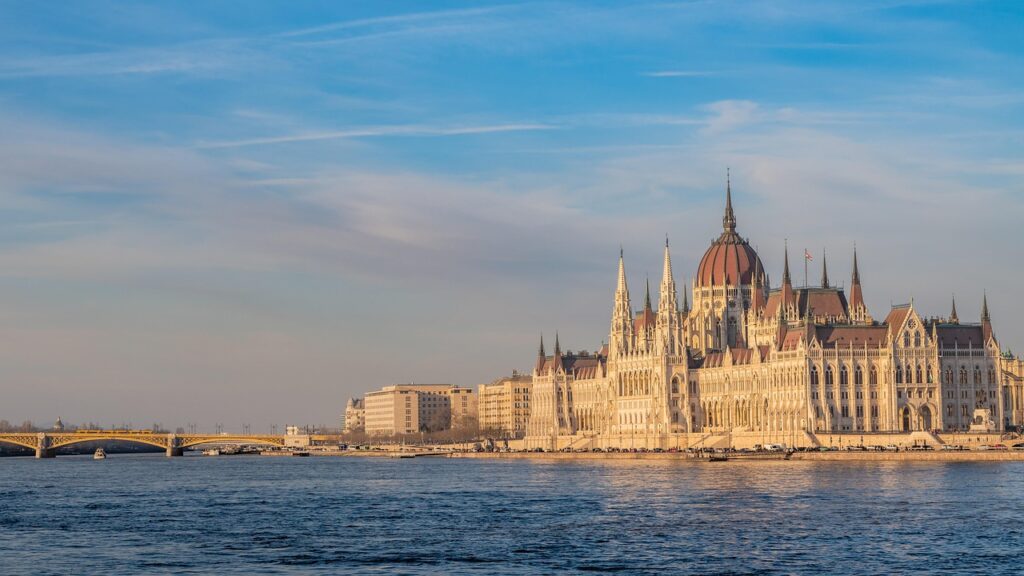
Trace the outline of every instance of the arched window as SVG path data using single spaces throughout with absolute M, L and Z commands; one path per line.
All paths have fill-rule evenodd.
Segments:
M 910 345 L 910 338 L 909 333 L 905 333 L 904 335 L 903 342 L 903 346 L 905 347 L 909 347 Z
M 979 385 L 983 382 L 982 381 L 981 371 L 980 367 L 976 365 L 974 371 L 974 384 Z
M 878 376 L 876 367 L 872 366 L 870 371 L 869 380 L 869 385 L 878 385 Z
M 960 371 L 960 384 L 965 385 L 968 383 L 968 378 L 967 371 L 966 367 L 961 366 Z
M 831 366 L 827 366 L 825 370 L 825 386 L 833 386 L 833 374 Z
M 812 386 L 819 386 L 819 376 L 818 371 L 816 366 L 812 366 L 810 372 L 810 378 Z
M 988 383 L 990 384 L 994 384 L 996 383 L 996 379 L 995 372 L 992 368 L 989 368 L 988 373 Z
M 913 373 L 912 368 L 910 364 L 907 364 L 905 370 L 905 375 L 904 373 L 906 383 L 912 383 L 913 381 Z
M 916 370 L 916 381 L 917 383 L 921 383 L 924 381 L 922 377 L 922 369 L 920 365 L 917 365 Z
M 921 337 L 919 333 L 916 333 L 914 337 L 914 346 L 916 347 L 920 347 L 921 343 Z
M 679 382 L 678 377 L 673 377 L 672 381 L 671 382 L 671 390 L 673 394 L 675 394 L 679 392 Z
M 897 365 L 896 369 L 895 378 L 896 383 L 903 383 L 903 373 L 902 366 Z
M 855 369 L 855 386 L 863 386 L 863 372 L 861 366 L 857 365 Z
M 847 367 L 845 365 L 841 367 L 840 374 L 840 384 L 843 386 L 848 386 L 849 382 L 848 373 Z

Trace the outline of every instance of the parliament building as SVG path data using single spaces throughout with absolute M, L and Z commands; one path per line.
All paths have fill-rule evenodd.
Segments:
M 1024 423 L 1024 368 L 1021 361 L 1001 351 L 984 298 L 977 321 L 962 321 L 953 302 L 948 317 L 925 317 L 911 304 L 893 306 L 881 321 L 871 314 L 865 302 L 855 249 L 849 291 L 831 284 L 824 257 L 819 286 L 793 286 L 787 249 L 780 285 L 771 286 L 763 264 L 748 240 L 739 235 L 728 182 L 722 232 L 705 254 L 680 303 L 667 239 L 664 249 L 663 272 L 655 303 L 648 284 L 641 307 L 634 309 L 623 257 L 620 253 L 608 341 L 598 352 L 563 352 L 556 336 L 552 355 L 547 354 L 542 340 L 533 370 L 525 446 L 549 449 L 603 447 L 655 447 L 692 446 L 741 438 L 792 445 L 817 445 L 825 435 L 934 434 L 961 432 L 998 432 Z

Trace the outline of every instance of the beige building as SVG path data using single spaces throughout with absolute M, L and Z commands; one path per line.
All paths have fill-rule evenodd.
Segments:
M 894 306 L 879 323 L 868 313 L 855 250 L 848 291 L 831 284 L 823 254 L 820 282 L 813 286 L 794 286 L 789 270 L 788 249 L 780 283 L 773 288 L 756 251 L 738 233 L 728 185 L 721 234 L 704 253 L 689 289 L 679 306 L 668 243 L 664 247 L 663 274 L 656 308 L 648 286 L 641 309 L 633 309 L 621 253 L 608 342 L 599 352 L 563 352 L 557 340 L 552 357 L 541 350 L 535 365 L 526 446 L 547 448 L 601 446 L 667 447 L 700 444 L 741 436 L 794 445 L 816 444 L 820 435 L 963 431 L 985 420 L 999 430 L 1024 423 L 1024 364 L 1000 352 L 985 298 L 977 323 L 961 322 L 954 303 L 948 317 L 923 316 L 913 303 Z
M 532 387 L 532 375 L 522 374 L 514 371 L 511 377 L 501 378 L 491 383 L 480 385 L 478 396 L 479 426 L 482 431 L 495 432 L 509 438 L 521 438 L 525 436 L 530 413 L 530 399 Z
M 477 410 L 476 396 L 471 389 L 445 384 L 411 384 L 389 386 L 366 394 L 363 402 L 365 413 L 365 432 L 374 435 L 388 435 L 438 431 L 465 424 L 476 418 Z

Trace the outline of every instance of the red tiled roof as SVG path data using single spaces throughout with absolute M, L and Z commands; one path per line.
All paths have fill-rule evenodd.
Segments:
M 889 333 L 891 334 L 897 330 L 902 326 L 910 311 L 909 305 L 905 305 L 901 306 L 893 307 L 883 323 L 888 326 Z
M 763 286 L 765 282 L 764 267 L 760 262 L 756 251 L 744 240 L 734 233 L 724 233 L 720 238 L 716 240 L 706 252 L 699 265 L 696 280 L 697 286 L 726 285 L 737 286 L 751 284 L 756 267 L 759 271 L 760 281 Z
M 827 288 L 802 288 L 797 291 L 798 304 L 801 315 L 805 315 L 809 306 L 811 310 L 811 314 L 815 316 L 824 316 L 832 318 L 843 317 L 847 316 L 847 302 L 843 290 Z
M 984 346 L 985 342 L 984 334 L 982 326 L 978 325 L 947 325 L 939 324 L 936 328 L 939 346 L 941 348 L 980 348 Z
M 816 336 L 824 348 L 848 347 L 850 346 L 859 347 L 867 346 L 876 348 L 881 346 L 885 343 L 887 335 L 887 327 L 883 326 L 816 326 Z

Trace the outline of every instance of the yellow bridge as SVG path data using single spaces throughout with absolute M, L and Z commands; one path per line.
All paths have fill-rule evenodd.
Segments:
M 117 441 L 130 442 L 158 447 L 164 449 L 168 457 L 181 456 L 185 448 L 205 444 L 222 444 L 226 443 L 239 444 L 258 444 L 283 447 L 285 443 L 284 436 L 272 435 L 181 434 L 126 430 L 90 430 L 88 431 L 24 433 L 0 433 L 0 443 L 15 445 L 35 450 L 37 458 L 53 458 L 59 448 L 87 442 L 106 441 Z

